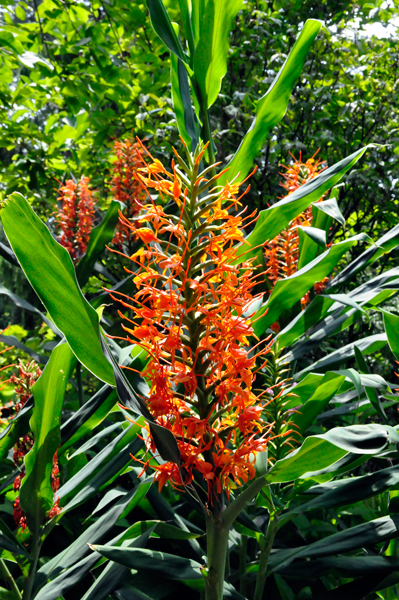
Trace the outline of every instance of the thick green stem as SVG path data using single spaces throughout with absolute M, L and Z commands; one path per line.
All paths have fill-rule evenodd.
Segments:
M 229 527 L 224 526 L 222 520 L 220 512 L 213 514 L 209 514 L 207 517 L 207 575 L 205 582 L 206 600 L 223 600 L 223 589 L 228 545 Z
M 271 513 L 266 535 L 261 542 L 261 551 L 260 555 L 259 568 L 257 576 L 254 600 L 262 600 L 264 590 L 267 577 L 267 568 L 270 554 L 278 526 L 278 518 L 276 513 Z
M 28 576 L 25 581 L 24 589 L 22 597 L 22 600 L 31 600 L 32 594 L 33 585 L 36 574 L 37 567 L 40 553 L 41 545 L 41 540 L 39 535 L 35 535 L 33 539 L 32 546 L 32 562 L 30 567 Z
M 0 558 L 0 572 L 4 578 L 5 582 L 10 588 L 13 594 L 15 600 L 21 600 L 21 594 L 16 584 L 14 579 L 11 574 L 4 560 Z

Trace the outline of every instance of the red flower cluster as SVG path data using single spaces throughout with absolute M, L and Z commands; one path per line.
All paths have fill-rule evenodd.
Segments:
M 293 275 L 297 270 L 297 266 L 299 258 L 299 243 L 298 226 L 310 226 L 312 222 L 312 207 L 310 207 L 292 221 L 287 228 L 275 237 L 265 248 L 265 257 L 268 268 L 267 274 L 269 279 L 273 286 L 279 280 Z M 309 181 L 315 178 L 320 172 L 326 168 L 323 164 L 320 159 L 315 159 L 316 154 L 305 162 L 302 162 L 302 154 L 301 152 L 298 160 L 293 157 L 294 161 L 290 166 L 286 167 L 286 173 L 282 174 L 285 180 L 281 185 L 288 191 L 287 196 Z M 328 278 L 320 282 L 316 283 L 314 287 L 316 293 L 320 293 L 324 288 Z M 302 306 L 306 306 L 309 300 L 309 292 L 301 300 Z
M 207 486 L 209 502 L 225 488 L 228 494 L 233 486 L 240 486 L 255 476 L 255 456 L 266 449 L 272 426 L 264 419 L 266 402 L 252 390 L 257 370 L 257 359 L 267 354 L 268 348 L 249 344 L 254 335 L 250 319 L 253 290 L 259 275 L 254 274 L 251 260 L 245 260 L 243 227 L 253 222 L 255 213 L 245 217 L 245 210 L 235 216 L 231 211 L 241 205 L 237 194 L 241 183 L 228 183 L 223 187 L 217 185 L 218 175 L 208 178 L 209 168 L 199 174 L 199 168 L 205 148 L 191 156 L 186 147 L 187 163 L 175 152 L 179 166 L 172 163 L 172 173 L 168 172 L 160 162 L 149 155 L 152 162 L 139 170 L 137 176 L 145 188 L 154 190 L 176 203 L 180 214 L 176 216 L 165 213 L 161 205 L 147 203 L 137 220 L 135 232 L 143 242 L 143 247 L 130 257 L 138 270 L 131 271 L 137 291 L 132 298 L 116 292 L 111 296 L 134 314 L 132 320 L 120 312 L 128 341 L 139 345 L 147 351 L 150 358 L 143 375 L 151 384 L 150 396 L 145 400 L 150 411 L 159 423 L 174 433 L 181 455 L 181 470 L 172 461 L 156 466 L 156 478 L 160 488 L 168 481 L 178 487 L 202 481 Z M 148 431 L 148 443 L 154 453 L 155 446 Z M 120 217 L 125 227 L 132 227 L 126 218 Z
M 130 240 L 134 235 L 134 220 L 141 210 L 146 199 L 146 191 L 140 179 L 136 177 L 137 172 L 145 163 L 140 144 L 131 140 L 124 141 L 115 141 L 114 150 L 117 158 L 113 166 L 113 174 L 111 184 L 111 190 L 114 199 L 125 204 L 124 214 L 129 223 L 129 227 L 122 221 L 118 223 L 113 241 L 115 245 L 121 248 L 123 243 Z
M 19 373 L 11 376 L 8 382 L 15 383 L 16 402 L 7 404 L 7 408 L 13 408 L 13 413 L 10 419 L 21 410 L 29 398 L 32 392 L 32 387 L 35 382 L 40 376 L 42 372 L 34 360 L 30 360 L 25 364 L 20 360 L 18 365 Z M 25 475 L 24 458 L 32 448 L 34 442 L 32 434 L 29 433 L 18 440 L 14 447 L 13 460 L 14 464 L 20 471 L 14 482 L 13 487 L 16 491 L 20 489 L 22 480 Z M 19 496 L 15 499 L 13 515 L 16 524 L 24 529 L 27 527 L 25 514 L 20 506 Z M 59 473 L 57 455 L 56 452 L 53 458 L 53 466 L 51 476 L 51 486 L 55 495 L 59 485 Z M 57 500 L 49 513 L 48 518 L 51 518 L 60 512 Z
M 72 180 L 68 180 L 59 190 L 60 195 L 58 200 L 62 202 L 62 206 L 57 215 L 61 231 L 60 244 L 67 249 L 74 263 L 76 263 L 86 251 L 93 225 L 94 211 L 95 204 L 93 198 L 93 193 L 89 188 L 89 178 L 81 176 L 80 182 L 76 183 Z

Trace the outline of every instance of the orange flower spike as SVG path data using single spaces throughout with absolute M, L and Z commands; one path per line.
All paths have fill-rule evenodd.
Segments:
M 171 175 L 153 161 L 140 167 L 139 177 L 162 195 L 165 191 L 178 207 L 179 215 L 169 216 L 155 203 L 145 206 L 138 219 L 141 226 L 150 221 L 155 230 L 142 226 L 135 230 L 147 247 L 130 258 L 141 267 L 132 280 L 138 289 L 133 299 L 114 293 L 121 305 L 134 313 L 126 318 L 127 340 L 135 340 L 149 352 L 150 359 L 143 373 L 150 383 L 151 395 L 145 401 L 154 418 L 175 435 L 181 455 L 181 470 L 171 462 L 156 468 L 155 479 L 161 488 L 167 481 L 179 489 L 192 483 L 195 472 L 202 477 L 210 506 L 225 487 L 229 492 L 233 478 L 238 486 L 255 475 L 251 453 L 236 455 L 237 448 L 247 447 L 254 435 L 263 435 L 270 425 L 263 420 L 263 411 L 252 391 L 257 358 L 267 351 L 262 349 L 252 357 L 250 343 L 253 333 L 251 321 L 242 317 L 243 310 L 255 299 L 252 291 L 258 281 L 250 262 L 234 265 L 238 257 L 234 243 L 243 240 L 243 223 L 250 218 L 231 214 L 239 191 L 239 183 L 235 182 L 224 188 L 213 188 L 212 194 L 218 193 L 218 199 L 207 206 L 197 196 L 200 182 L 208 181 L 205 174 L 198 171 L 205 148 L 201 148 L 185 162 L 177 156 L 177 161 L 185 172 L 183 176 L 173 162 Z M 153 452 L 156 447 L 149 431 L 147 449 Z M 251 452 L 256 452 L 259 445 L 251 441 Z M 262 436 L 262 449 L 266 442 Z
M 77 184 L 73 180 L 68 180 L 59 190 L 59 200 L 62 205 L 57 214 L 58 221 L 61 232 L 60 239 L 60 244 L 67 249 L 75 265 L 86 251 L 93 225 L 95 206 L 92 192 L 89 187 L 89 178 L 83 176 Z
M 299 243 L 298 226 L 310 226 L 312 222 L 312 208 L 310 207 L 291 222 L 286 230 L 282 232 L 267 244 L 265 248 L 265 258 L 268 268 L 267 276 L 273 287 L 278 280 L 292 276 L 297 270 L 297 266 L 299 258 Z M 301 151 L 298 160 L 291 154 L 294 160 L 292 164 L 286 167 L 286 173 L 281 174 L 285 180 L 281 185 L 286 189 L 289 194 L 317 176 L 322 171 L 326 168 L 320 159 L 316 160 L 317 151 L 313 156 L 305 162 L 302 161 L 302 155 Z M 302 307 L 305 307 L 309 300 L 310 296 L 308 292 L 301 300 Z M 320 283 L 315 285 L 315 292 L 318 293 L 322 290 L 325 283 Z

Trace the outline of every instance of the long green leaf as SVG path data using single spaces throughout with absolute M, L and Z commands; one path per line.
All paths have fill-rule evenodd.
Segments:
M 229 47 L 229 35 L 232 23 L 240 8 L 243 0 L 208 0 L 206 6 L 204 15 L 202 16 L 201 35 L 197 45 L 194 60 L 194 75 L 200 90 L 202 99 L 205 104 L 203 108 L 209 108 L 216 100 L 220 90 L 221 82 L 227 71 L 227 59 Z
M 88 434 L 100 423 L 104 420 L 110 411 L 115 405 L 117 401 L 117 396 L 116 391 L 110 385 L 105 385 L 62 425 L 61 432 L 62 445 L 59 451 L 60 455 L 64 453 L 68 448 L 80 440 L 84 435 Z
M 310 510 L 324 508 L 330 508 L 363 502 L 366 499 L 382 493 L 399 484 L 399 466 L 394 466 L 364 476 L 352 477 L 323 484 L 311 488 L 304 493 L 309 494 L 317 494 L 317 497 L 292 509 L 290 512 L 303 512 Z
M 132 548 L 121 548 L 106 546 L 93 545 L 92 549 L 108 559 L 123 565 L 131 569 L 154 571 L 168 578 L 177 580 L 194 579 L 202 579 L 201 567 L 200 563 L 188 558 L 156 551 Z
M 181 61 L 173 54 L 171 54 L 171 86 L 173 106 L 179 131 L 181 136 L 184 140 L 189 148 L 193 151 L 197 145 L 199 140 L 198 126 L 196 121 L 196 117 L 192 107 L 189 83 L 186 69 Z
M 127 571 L 127 568 L 118 564 L 110 561 L 103 570 L 101 574 L 83 597 L 82 600 L 105 600 L 111 592 L 113 592 Z M 127 539 L 121 543 L 125 547 L 143 548 L 154 530 L 156 529 L 157 524 L 152 524 L 147 530 L 143 529 L 138 531 L 142 534 L 134 539 Z M 129 528 L 130 532 L 129 534 L 130 538 L 134 535 L 131 528 Z
M 347 556 L 329 557 L 307 561 L 299 561 L 286 567 L 278 568 L 274 570 L 284 575 L 301 579 L 310 579 L 319 578 L 329 571 L 334 570 L 334 573 L 342 577 L 350 578 L 370 575 L 374 577 L 394 571 L 399 570 L 399 558 L 391 556 L 375 556 L 359 556 L 355 557 Z
M 104 382 L 114 385 L 114 379 L 112 370 L 102 353 L 99 336 L 99 321 L 97 313 L 84 298 L 77 283 L 72 261 L 66 249 L 55 241 L 47 228 L 20 193 L 13 193 L 2 205 L 0 216 L 6 235 L 27 277 L 58 329 L 62 332 L 75 355 L 86 368 Z
M 327 372 L 324 376 L 314 393 L 310 396 L 304 404 L 298 408 L 298 412 L 293 413 L 290 420 L 296 427 L 299 432 L 303 434 L 316 418 L 325 408 L 333 396 L 338 393 L 345 379 L 346 376 L 331 372 Z M 293 392 L 295 395 L 295 387 Z
M 393 427 L 373 424 L 347 427 L 337 427 L 323 434 L 308 437 L 300 447 L 275 463 L 267 474 L 255 480 L 228 505 L 223 515 L 224 524 L 232 524 L 246 506 L 262 489 L 266 485 L 294 481 L 301 478 L 313 477 L 314 472 L 328 468 L 332 472 L 342 466 L 340 460 L 349 454 L 354 455 L 358 454 L 365 455 L 378 454 L 391 443 L 399 444 L 399 434 Z
M 104 249 L 106 244 L 110 243 L 114 235 L 115 227 L 118 221 L 119 210 L 122 208 L 121 203 L 117 201 L 112 201 L 107 211 L 102 220 L 91 232 L 88 246 L 85 254 L 80 261 L 76 269 L 76 273 L 79 284 L 83 287 L 91 275 L 96 261 L 100 256 Z
M 292 90 L 299 77 L 310 49 L 315 39 L 323 25 L 321 21 L 311 19 L 306 21 L 298 38 L 288 57 L 265 95 L 258 100 L 256 115 L 250 127 L 233 158 L 228 165 L 230 170 L 219 181 L 222 185 L 228 178 L 229 182 L 240 173 L 240 178 L 245 178 L 252 166 L 254 160 L 261 149 L 268 134 L 281 120 L 285 115 Z M 321 197 L 321 193 L 317 199 Z
M 25 476 L 22 480 L 20 491 L 20 499 L 21 507 L 25 512 L 29 529 L 33 532 L 38 532 L 40 526 L 45 519 L 47 513 L 53 505 L 54 495 L 51 485 L 51 474 L 53 463 L 53 457 L 60 443 L 60 421 L 64 396 L 68 380 L 76 364 L 76 359 L 66 342 L 61 342 L 53 351 L 49 361 L 41 376 L 32 388 L 35 403 L 30 425 L 34 438 L 34 443 L 32 448 L 25 458 Z
M 277 461 L 266 476 L 267 483 L 279 483 L 292 481 L 300 477 L 305 477 L 307 472 L 318 470 L 336 462 L 347 453 L 362 454 L 376 454 L 380 452 L 390 443 L 399 443 L 399 434 L 391 427 L 374 424 L 345 427 L 337 427 L 324 434 L 308 437 L 299 449 L 292 452 L 285 458 Z
M 329 353 L 328 355 L 295 374 L 295 379 L 299 379 L 303 377 L 303 375 L 311 371 L 321 371 L 334 369 L 341 363 L 354 355 L 355 351 L 355 346 L 360 350 L 363 355 L 370 354 L 385 346 L 387 342 L 387 338 L 386 334 L 374 334 L 376 335 L 369 336 L 358 341 L 346 345 L 339 349 Z
M 188 64 L 190 63 L 189 58 L 184 51 L 178 39 L 162 0 L 146 0 L 147 5 L 150 15 L 151 23 L 156 33 L 162 41 L 179 59 Z

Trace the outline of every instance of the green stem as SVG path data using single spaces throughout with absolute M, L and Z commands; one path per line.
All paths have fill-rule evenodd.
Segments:
M 267 568 L 270 554 L 278 527 L 278 519 L 277 514 L 273 512 L 274 513 L 270 513 L 270 519 L 265 537 L 261 540 L 261 551 L 260 555 L 259 568 L 257 576 L 254 600 L 262 600 L 264 590 L 267 577 Z
M 41 545 L 41 540 L 39 535 L 34 535 L 32 546 L 32 562 L 29 571 L 29 573 L 25 581 L 24 589 L 22 597 L 22 600 L 31 600 L 32 595 L 32 591 L 38 563 L 40 553 Z
M 207 542 L 207 576 L 205 580 L 205 584 L 206 600 L 223 600 L 223 589 L 228 545 L 229 527 L 224 526 L 220 512 L 213 514 L 208 514 L 206 520 Z
M 15 600 L 21 600 L 21 594 L 18 587 L 17 586 L 14 579 L 9 570 L 4 560 L 0 558 L 0 572 L 2 575 L 5 581 L 6 585 L 8 585 L 13 593 Z

